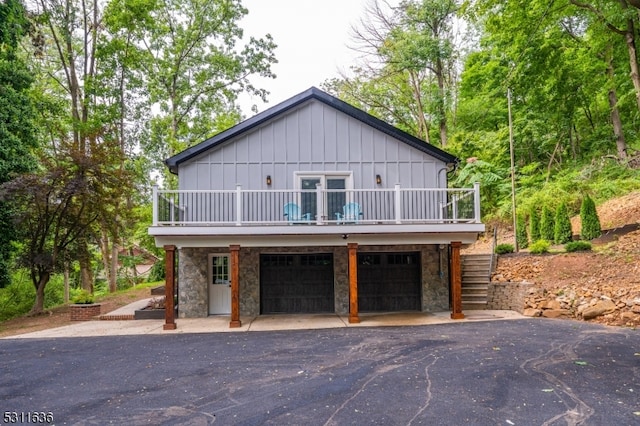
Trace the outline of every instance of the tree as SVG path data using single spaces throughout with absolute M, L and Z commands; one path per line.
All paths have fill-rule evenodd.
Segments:
M 540 228 L 540 219 L 538 211 L 535 207 L 531 207 L 529 214 L 529 225 L 530 229 L 529 233 L 531 243 L 538 241 L 541 237 Z
M 45 289 L 53 273 L 62 270 L 65 257 L 72 244 L 85 235 L 98 216 L 89 208 L 93 200 L 100 199 L 99 187 L 93 185 L 78 172 L 73 162 L 61 163 L 45 162 L 42 172 L 23 174 L 0 186 L 0 200 L 9 200 L 18 207 L 18 213 L 13 216 L 15 227 L 21 229 L 24 235 L 24 241 L 19 259 L 20 265 L 29 269 L 31 279 L 36 291 L 36 298 L 30 314 L 35 315 L 42 313 L 44 308 Z M 86 168 L 95 169 L 94 165 L 85 164 Z
M 571 223 L 567 209 L 566 203 L 561 203 L 556 210 L 555 215 L 554 240 L 555 244 L 564 244 L 571 241 L 573 236 Z
M 437 128 L 440 146 L 446 146 L 448 138 L 448 122 L 450 115 L 457 69 L 455 65 L 457 58 L 453 34 L 453 23 L 458 6 L 457 2 L 449 0 L 405 0 L 396 8 L 390 8 L 386 3 L 375 0 L 368 5 L 366 18 L 361 21 L 359 26 L 353 28 L 354 50 L 363 53 L 364 59 L 362 66 L 353 68 L 354 78 L 343 75 L 341 79 L 325 83 L 325 88 L 347 101 L 356 100 L 356 104 L 371 113 L 406 130 L 429 143 L 433 140 L 430 131 Z
M 542 207 L 542 212 L 540 222 L 540 238 L 550 242 L 554 242 L 554 230 L 555 226 L 554 221 L 554 215 L 550 208 L 549 209 L 546 205 Z
M 580 211 L 581 225 L 581 238 L 585 240 L 591 240 L 597 238 L 601 235 L 601 227 L 594 201 L 586 194 L 582 202 Z
M 152 119 L 150 137 L 143 147 L 146 153 L 159 164 L 166 158 L 173 155 L 238 122 L 242 118 L 235 102 L 240 91 L 247 91 L 265 100 L 267 92 L 254 86 L 250 81 L 251 76 L 273 77 L 270 65 L 276 62 L 273 51 L 276 47 L 270 35 L 259 39 L 251 37 L 241 49 L 236 48 L 244 34 L 237 22 L 248 12 L 238 0 L 170 0 L 162 2 L 131 2 L 123 0 L 115 0 L 111 2 L 112 15 L 111 28 L 125 28 L 129 30 L 133 41 L 140 51 L 139 68 L 152 104 L 160 111 Z M 167 182 L 172 182 L 173 176 L 164 176 Z
M 517 215 L 517 223 L 516 240 L 519 248 L 527 248 L 529 244 L 527 231 L 526 226 L 526 220 L 524 215 Z
M 17 51 L 20 41 L 27 33 L 29 27 L 24 8 L 18 0 L 8 0 L 0 4 L 0 124 L 0 174 L 0 185 L 19 174 L 34 170 L 35 160 L 32 152 L 36 145 L 36 134 L 34 126 L 35 113 L 29 93 L 33 79 L 25 63 L 19 56 Z M 15 205 L 10 200 L 0 203 L 0 288 L 10 284 L 10 265 L 14 250 L 12 242 L 18 239 L 17 230 L 12 222 L 12 216 L 17 213 Z
M 141 113 L 145 97 L 140 85 L 130 66 L 137 58 L 131 56 L 136 52 L 126 34 L 111 33 L 103 1 L 67 1 L 63 7 L 50 0 L 39 0 L 33 14 L 37 27 L 36 59 L 34 65 L 41 74 L 39 90 L 43 95 L 55 99 L 58 106 L 56 120 L 43 120 L 42 125 L 48 132 L 47 138 L 52 144 L 47 152 L 54 155 L 72 152 L 78 177 L 87 180 L 87 185 L 102 185 L 102 200 L 88 205 L 98 217 L 91 230 L 78 236 L 73 242 L 75 256 L 80 263 L 82 287 L 92 292 L 93 286 L 92 245 L 101 247 L 105 274 L 113 292 L 116 288 L 117 245 L 122 243 L 122 233 L 132 211 L 131 198 L 135 190 L 135 181 L 130 158 L 138 146 L 136 137 L 142 135 L 146 121 Z M 110 178 L 99 181 L 94 180 L 96 173 Z M 87 170 L 85 165 L 90 163 L 101 169 Z M 140 121 L 137 123 L 126 123 L 126 119 Z M 113 182 L 116 186 L 108 187 Z

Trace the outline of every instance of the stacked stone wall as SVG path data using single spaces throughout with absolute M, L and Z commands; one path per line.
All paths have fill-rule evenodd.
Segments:
M 491 282 L 488 287 L 487 304 L 487 309 L 492 310 L 510 310 L 523 313 L 525 305 L 525 301 L 532 288 L 532 284 L 524 282 Z

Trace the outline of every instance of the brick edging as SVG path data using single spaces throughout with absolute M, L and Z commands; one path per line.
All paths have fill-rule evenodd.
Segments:
M 101 320 L 111 321 L 118 320 L 134 320 L 134 316 L 133 314 L 129 314 L 113 315 L 105 314 L 107 315 L 102 315 L 98 318 Z

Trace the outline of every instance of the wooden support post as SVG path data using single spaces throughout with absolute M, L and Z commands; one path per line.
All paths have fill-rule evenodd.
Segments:
M 461 294 L 462 290 L 461 287 L 462 283 L 461 260 L 460 250 L 461 248 L 461 242 L 451 242 L 451 284 L 452 306 L 451 319 L 463 319 L 465 316 L 462 311 L 462 298 Z
M 358 300 L 357 277 L 357 253 L 358 243 L 348 243 L 348 259 L 349 281 L 349 323 L 361 323 L 358 314 Z
M 162 328 L 165 330 L 173 330 L 177 328 L 175 321 L 174 294 L 175 282 L 175 257 L 176 247 L 173 245 L 164 245 L 165 255 L 165 323 Z
M 241 327 L 239 303 L 239 255 L 240 245 L 230 245 L 230 251 L 231 255 L 230 257 L 231 279 L 231 318 L 229 326 L 231 328 L 237 328 Z

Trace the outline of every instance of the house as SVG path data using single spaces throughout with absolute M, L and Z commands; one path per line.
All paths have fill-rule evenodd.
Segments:
M 230 327 L 240 327 L 240 317 L 279 313 L 334 313 L 348 315 L 350 322 L 360 322 L 359 312 L 410 311 L 432 312 L 452 309 L 452 318 L 463 318 L 460 297 L 460 246 L 474 242 L 484 227 L 480 219 L 479 187 L 450 189 L 446 181 L 459 160 L 448 153 L 414 137 L 318 89 L 313 87 L 165 161 L 171 172 L 178 175 L 179 189 L 170 191 L 153 188 L 153 222 L 149 230 L 159 247 L 166 248 L 167 294 L 172 295 L 176 284 L 179 318 L 230 315 Z M 168 309 L 165 328 L 176 328 L 172 308 Z

